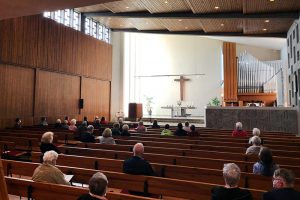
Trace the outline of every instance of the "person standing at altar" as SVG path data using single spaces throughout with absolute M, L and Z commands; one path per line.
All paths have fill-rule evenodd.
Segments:
M 175 136 L 187 136 L 187 133 L 184 129 L 183 131 L 183 127 L 182 123 L 178 123 L 177 128 L 175 132 Z
M 241 122 L 237 122 L 235 125 L 235 129 L 232 133 L 232 136 L 237 137 L 247 137 L 247 135 L 248 135 L 246 131 L 244 131 L 242 127 L 242 123 Z

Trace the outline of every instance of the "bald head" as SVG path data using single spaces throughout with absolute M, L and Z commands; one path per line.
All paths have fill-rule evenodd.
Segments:
M 134 145 L 133 150 L 134 156 L 142 156 L 142 155 L 144 152 L 144 147 L 142 143 L 138 143 Z

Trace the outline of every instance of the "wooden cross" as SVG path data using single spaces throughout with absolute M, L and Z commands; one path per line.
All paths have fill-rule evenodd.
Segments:
M 184 81 L 188 81 L 191 79 L 187 79 L 182 76 L 180 76 L 180 79 L 174 79 L 174 81 L 179 81 L 180 83 L 180 100 L 183 101 L 183 94 L 184 90 L 183 85 L 184 85 Z

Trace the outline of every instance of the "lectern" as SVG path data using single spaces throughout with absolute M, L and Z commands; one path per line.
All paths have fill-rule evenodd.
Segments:
M 128 118 L 132 121 L 136 121 L 138 119 L 143 117 L 143 111 L 142 104 L 140 103 L 129 103 L 129 113 L 128 111 L 129 115 Z

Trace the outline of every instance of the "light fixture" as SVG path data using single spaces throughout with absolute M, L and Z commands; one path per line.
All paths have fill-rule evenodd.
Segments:
M 219 6 L 216 6 L 214 7 L 216 10 L 220 8 Z
M 126 9 L 129 9 L 129 6 L 126 6 Z
M 267 19 L 266 21 L 265 19 L 265 23 L 269 23 L 271 21 Z
M 169 2 L 167 1 L 163 2 L 166 4 Z
M 267 31 L 266 27 L 265 29 L 264 27 L 263 31 Z
M 276 0 L 270 0 L 270 2 L 274 2 Z
M 221 25 L 222 26 L 224 26 L 223 22 Z
M 183 20 L 181 19 L 177 20 L 180 22 Z
M 188 27 L 185 27 L 185 29 L 188 29 Z

